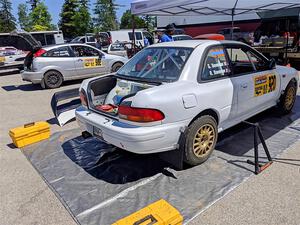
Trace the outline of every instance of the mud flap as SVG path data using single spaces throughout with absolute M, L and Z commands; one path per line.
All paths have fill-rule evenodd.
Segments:
M 59 125 L 62 126 L 71 120 L 75 118 L 75 112 L 76 108 L 80 106 L 81 102 L 79 96 L 79 90 L 80 89 L 76 88 L 75 89 L 71 89 L 69 90 L 56 92 L 52 97 L 51 102 L 51 107 L 54 114 L 57 120 Z M 60 102 L 62 103 L 60 105 L 59 101 Z
M 175 150 L 168 151 L 159 153 L 159 158 L 170 164 L 170 166 L 174 168 L 174 169 L 181 170 L 184 168 L 184 152 L 186 137 L 186 129 L 187 131 L 186 127 L 181 133 L 177 147 Z

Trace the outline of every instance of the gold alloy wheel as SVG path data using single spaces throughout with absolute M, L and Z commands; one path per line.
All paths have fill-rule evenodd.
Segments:
M 213 146 L 215 141 L 215 131 L 213 126 L 209 124 L 207 124 L 200 127 L 195 136 L 193 142 L 193 150 L 194 154 L 198 157 L 202 157 L 207 154 L 211 151 L 213 150 Z
M 286 109 L 290 110 L 293 105 L 294 101 L 295 92 L 295 88 L 294 87 L 290 87 L 292 88 L 289 88 L 287 93 L 286 96 L 285 101 L 285 105 Z

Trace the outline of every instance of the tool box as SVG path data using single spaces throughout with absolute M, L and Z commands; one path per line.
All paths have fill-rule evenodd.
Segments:
M 9 131 L 9 135 L 11 138 L 15 146 L 19 148 L 38 142 L 42 140 L 47 139 L 50 137 L 50 125 L 46 122 L 41 121 L 41 122 L 30 123 L 20 127 L 14 128 Z
M 157 201 L 134 213 L 118 221 L 111 225 L 182 225 L 183 221 L 183 218 L 177 209 L 176 209 L 166 201 L 162 199 L 158 201 Z

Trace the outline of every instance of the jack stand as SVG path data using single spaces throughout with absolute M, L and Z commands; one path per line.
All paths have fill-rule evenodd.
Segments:
M 255 166 L 255 174 L 257 175 L 270 166 L 273 162 L 269 152 L 268 148 L 266 144 L 260 128 L 258 123 L 252 123 L 245 121 L 242 122 L 253 127 L 254 135 L 254 162 L 250 160 L 247 160 L 247 164 L 248 163 Z M 257 136 L 258 136 L 261 142 L 267 157 L 269 162 L 268 162 L 264 164 L 263 165 L 259 163 L 258 158 L 259 158 L 258 153 L 258 143 Z

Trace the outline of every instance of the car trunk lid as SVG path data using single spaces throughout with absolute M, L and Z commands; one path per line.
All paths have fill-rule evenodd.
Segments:
M 29 52 L 25 58 L 24 62 L 25 68 L 30 68 L 32 64 L 33 58 L 34 53 L 41 49 L 41 43 L 39 42 L 35 39 L 33 37 L 30 33 L 24 32 L 18 32 L 14 31 L 14 32 L 6 34 L 0 35 L 0 46 L 12 46 L 20 50 L 27 51 Z

